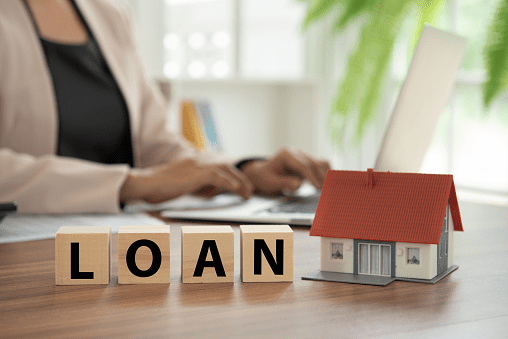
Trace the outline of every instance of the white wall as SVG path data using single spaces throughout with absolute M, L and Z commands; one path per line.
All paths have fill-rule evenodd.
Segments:
M 433 244 L 421 244 L 398 242 L 396 244 L 396 260 L 395 258 L 396 266 L 396 277 L 427 279 L 433 279 L 437 274 L 437 245 Z M 420 248 L 420 265 L 407 264 L 407 248 Z
M 163 73 L 164 53 L 163 40 L 165 29 L 165 5 L 163 0 L 124 0 L 129 6 L 133 15 L 135 23 L 136 37 L 138 49 L 142 59 L 143 64 L 150 77 L 161 77 Z
M 217 117 L 218 129 L 221 134 L 225 152 L 234 157 L 244 157 L 271 154 L 283 146 L 294 146 L 299 147 L 311 153 L 315 152 L 314 143 L 316 122 L 315 115 L 314 86 L 312 82 L 305 81 L 295 82 L 283 82 L 236 80 L 183 80 L 172 82 L 171 117 L 171 124 L 177 131 L 180 127 L 179 104 L 181 100 L 187 98 L 196 100 L 205 99 L 209 100 Z
M 337 272 L 344 273 L 354 273 L 354 240 L 352 239 L 331 238 L 321 237 L 321 271 Z M 343 259 L 331 259 L 331 242 L 336 243 L 343 243 Z

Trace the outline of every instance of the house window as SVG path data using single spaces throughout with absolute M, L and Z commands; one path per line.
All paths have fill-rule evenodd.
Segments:
M 420 265 L 420 253 L 419 248 L 408 248 L 407 251 L 408 256 L 407 260 L 407 264 L 412 265 Z
M 444 241 L 438 245 L 439 258 L 442 258 L 443 255 L 447 256 L 446 255 L 448 254 L 448 250 L 447 241 Z
M 301 78 L 305 76 L 305 41 L 302 36 L 301 25 L 307 8 L 306 4 L 290 0 L 166 0 L 165 27 L 166 34 L 163 41 L 165 52 L 164 74 L 169 78 L 184 79 L 208 79 L 263 78 L 272 79 Z
M 444 232 L 447 233 L 448 233 L 448 229 L 449 225 L 448 221 L 449 217 L 449 205 L 446 210 L 444 222 Z
M 343 243 L 331 243 L 331 259 L 335 260 L 336 259 L 343 259 Z

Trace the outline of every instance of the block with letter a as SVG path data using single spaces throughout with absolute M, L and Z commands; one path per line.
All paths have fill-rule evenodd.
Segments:
M 240 230 L 241 274 L 243 282 L 293 282 L 293 230 L 287 225 L 241 225 Z
M 92 226 L 88 227 L 82 226 L 70 227 L 72 226 L 63 226 L 56 232 L 55 247 L 55 276 L 57 285 L 98 284 L 109 284 L 110 276 L 110 246 L 111 228 L 107 226 Z
M 170 227 L 167 225 L 149 226 L 124 226 L 119 228 L 118 237 L 118 284 L 124 284 L 163 283 L 170 283 Z
M 182 283 L 203 283 L 234 282 L 234 232 L 230 226 L 181 226 L 182 272 Z

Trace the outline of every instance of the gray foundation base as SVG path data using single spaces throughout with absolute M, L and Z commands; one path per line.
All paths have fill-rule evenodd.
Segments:
M 304 280 L 310 280 L 323 281 L 347 283 L 368 285 L 385 286 L 396 280 L 402 281 L 434 284 L 452 272 L 459 268 L 457 265 L 453 265 L 444 272 L 431 279 L 402 278 L 400 277 L 389 277 L 366 275 L 332 272 L 320 271 L 316 271 L 301 278 Z
M 447 270 L 433 278 L 433 279 L 428 280 L 428 279 L 405 278 L 399 277 L 394 279 L 401 281 L 413 282 L 434 284 L 436 283 L 451 273 L 459 268 L 457 265 L 452 265 L 454 266 L 450 266 Z
M 346 273 L 331 272 L 321 271 L 317 271 L 301 278 L 304 280 L 314 280 L 323 281 L 338 282 L 370 285 L 385 286 L 393 282 L 396 278 L 392 277 L 388 277 L 367 275 L 358 275 Z

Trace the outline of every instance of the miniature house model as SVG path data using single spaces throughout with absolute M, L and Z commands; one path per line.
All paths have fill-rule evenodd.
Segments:
M 367 172 L 353 171 L 328 171 L 311 230 L 309 235 L 321 237 L 321 271 L 303 279 L 323 280 L 380 285 L 386 285 L 394 280 L 403 280 L 434 283 L 457 268 L 453 263 L 453 231 L 463 231 L 459 209 L 452 175 L 375 172 L 370 168 Z

